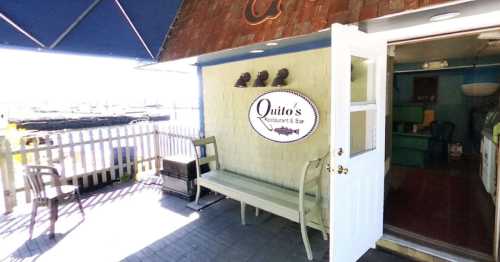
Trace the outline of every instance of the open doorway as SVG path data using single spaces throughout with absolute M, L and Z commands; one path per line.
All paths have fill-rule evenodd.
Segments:
M 387 177 L 387 192 L 384 211 L 385 231 L 453 253 L 474 255 L 478 257 L 491 256 L 493 252 L 493 244 L 495 213 L 497 135 L 493 128 L 500 122 L 499 95 L 498 86 L 500 75 L 500 31 L 493 30 L 396 45 L 391 71 L 393 71 L 392 94 L 392 126 L 389 130 L 390 136 L 391 167 Z

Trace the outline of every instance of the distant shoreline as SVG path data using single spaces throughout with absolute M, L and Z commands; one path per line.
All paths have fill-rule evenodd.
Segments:
M 128 124 L 134 121 L 150 121 L 154 122 L 159 121 L 166 121 L 170 120 L 170 115 L 160 115 L 158 116 L 146 116 L 142 117 L 124 116 L 102 116 L 90 117 L 68 118 L 40 119 L 29 119 L 9 121 L 12 124 L 16 124 L 17 128 L 21 129 L 43 131 L 52 131 L 68 129 L 78 129 L 98 127 L 108 126 L 123 125 Z

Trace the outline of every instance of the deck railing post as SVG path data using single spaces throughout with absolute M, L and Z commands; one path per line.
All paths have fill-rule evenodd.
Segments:
M 5 205 L 6 212 L 9 213 L 13 211 L 13 209 L 17 202 L 16 197 L 15 179 L 13 157 L 10 142 L 6 138 L 2 136 L 0 139 L 0 176 L 2 180 L 3 190 Z
M 26 147 L 27 139 L 23 138 L 22 137 L 19 141 L 20 145 L 20 149 L 19 153 L 21 158 L 21 162 L 22 166 L 26 166 L 28 164 L 28 160 L 27 156 Z M 29 189 L 29 185 L 27 180 L 23 177 L 24 188 L 25 198 L 26 203 L 30 203 L 31 201 L 31 192 Z
M 154 145 L 154 149 L 155 169 L 155 173 L 158 177 L 160 174 L 161 164 L 160 145 L 160 137 L 159 126 L 156 122 L 153 126 L 154 137 L 153 141 Z

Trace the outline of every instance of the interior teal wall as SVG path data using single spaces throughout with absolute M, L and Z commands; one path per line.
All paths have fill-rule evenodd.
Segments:
M 412 102 L 413 88 L 413 81 L 415 77 L 438 76 L 438 94 L 437 103 L 425 105 L 425 108 L 434 109 L 436 116 L 436 120 L 453 122 L 456 126 L 453 137 L 455 141 L 464 143 L 464 148 L 467 153 L 473 150 L 470 134 L 470 113 L 472 108 L 484 103 L 493 101 L 497 102 L 499 98 L 493 97 L 482 98 L 476 97 L 468 97 L 464 95 L 461 90 L 461 85 L 465 82 L 470 82 L 471 79 L 494 79 L 498 82 L 500 75 L 500 66 L 494 66 L 496 67 L 480 68 L 474 70 L 472 68 L 464 69 L 452 69 L 431 71 L 406 73 L 399 73 L 395 74 L 394 89 L 394 100 L 395 104 L 404 104 Z M 400 64 L 395 67 L 396 71 L 401 70 L 410 70 L 416 68 L 417 64 Z M 449 63 L 455 66 L 470 64 L 471 61 L 465 59 L 461 61 L 449 61 Z M 494 57 L 485 59 L 489 63 L 496 62 L 500 62 L 500 57 Z

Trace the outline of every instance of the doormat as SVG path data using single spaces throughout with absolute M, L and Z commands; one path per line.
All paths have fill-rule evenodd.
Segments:
M 203 196 L 199 199 L 199 203 L 197 204 L 196 205 L 196 201 L 191 202 L 186 205 L 187 207 L 196 211 L 200 211 L 200 210 L 205 208 L 223 199 L 225 199 L 225 196 L 221 194 L 210 194 Z

